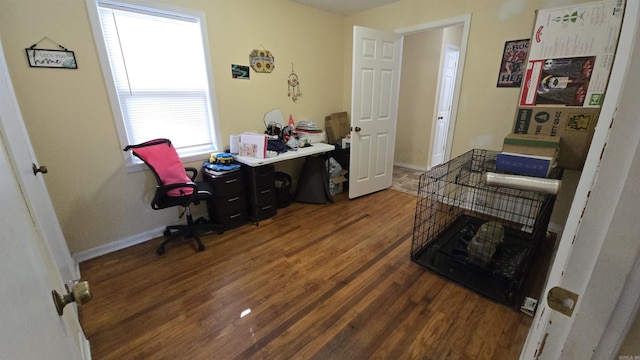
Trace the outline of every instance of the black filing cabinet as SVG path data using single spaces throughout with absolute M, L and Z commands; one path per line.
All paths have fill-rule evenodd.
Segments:
M 238 170 L 218 175 L 213 175 L 203 170 L 203 178 L 213 187 L 214 193 L 214 199 L 208 201 L 208 209 L 210 220 L 222 226 L 224 230 L 236 228 L 248 222 L 247 202 L 248 203 L 244 173 Z
M 254 167 L 243 165 L 242 169 L 245 174 L 247 182 L 247 190 L 249 194 L 249 215 L 250 219 L 257 222 L 271 217 L 277 214 L 277 201 L 275 183 L 275 167 L 271 164 Z

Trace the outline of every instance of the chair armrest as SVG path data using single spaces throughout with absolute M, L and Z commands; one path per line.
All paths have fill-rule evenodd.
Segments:
M 173 199 L 175 203 L 169 206 L 181 205 L 185 206 L 192 202 L 194 198 L 196 198 L 198 190 L 197 184 L 193 182 L 187 182 L 183 183 L 178 183 L 160 186 L 157 186 L 151 205 L 154 210 L 165 208 L 166 200 L 169 199 Z M 182 196 L 169 196 L 167 193 L 171 190 L 180 188 L 190 188 L 194 190 L 191 194 Z
M 195 192 L 197 189 L 197 184 L 194 182 L 185 182 L 183 183 L 178 183 L 159 186 L 156 187 L 156 191 L 159 192 L 163 192 L 165 193 L 171 190 L 178 188 L 192 188 Z
M 191 172 L 192 174 L 193 175 L 189 176 L 192 181 L 195 181 L 196 177 L 197 177 L 198 171 L 196 168 L 190 167 L 185 167 L 185 171 L 187 172 Z

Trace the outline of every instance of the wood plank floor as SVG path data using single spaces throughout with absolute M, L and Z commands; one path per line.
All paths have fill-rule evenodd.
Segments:
M 79 308 L 82 325 L 90 342 L 93 360 L 112 359 L 517 359 L 531 323 L 531 318 L 521 312 L 493 302 L 427 271 L 409 260 L 416 197 L 391 190 L 386 190 L 353 200 L 340 193 L 333 204 L 317 205 L 294 203 L 258 226 L 250 224 L 223 234 L 206 236 L 203 241 L 207 249 L 197 254 L 191 244 L 183 243 L 168 246 L 165 256 L 157 256 L 155 250 L 160 240 L 154 240 L 81 263 L 82 278 L 90 282 L 94 300 Z

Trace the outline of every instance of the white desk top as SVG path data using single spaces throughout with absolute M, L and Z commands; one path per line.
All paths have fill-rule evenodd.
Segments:
M 252 167 L 256 167 L 264 165 L 297 158 L 304 157 L 311 155 L 323 153 L 335 150 L 335 145 L 323 143 L 315 143 L 309 147 L 301 148 L 296 151 L 291 151 L 269 158 L 259 158 L 235 155 L 234 156 L 235 160 L 241 163 Z

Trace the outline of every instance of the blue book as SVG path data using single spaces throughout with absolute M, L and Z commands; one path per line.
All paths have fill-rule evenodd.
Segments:
M 513 174 L 538 177 L 547 177 L 553 165 L 554 158 L 549 157 L 519 154 L 515 153 L 502 152 L 497 154 L 496 161 L 496 170 L 500 172 L 513 173 Z

